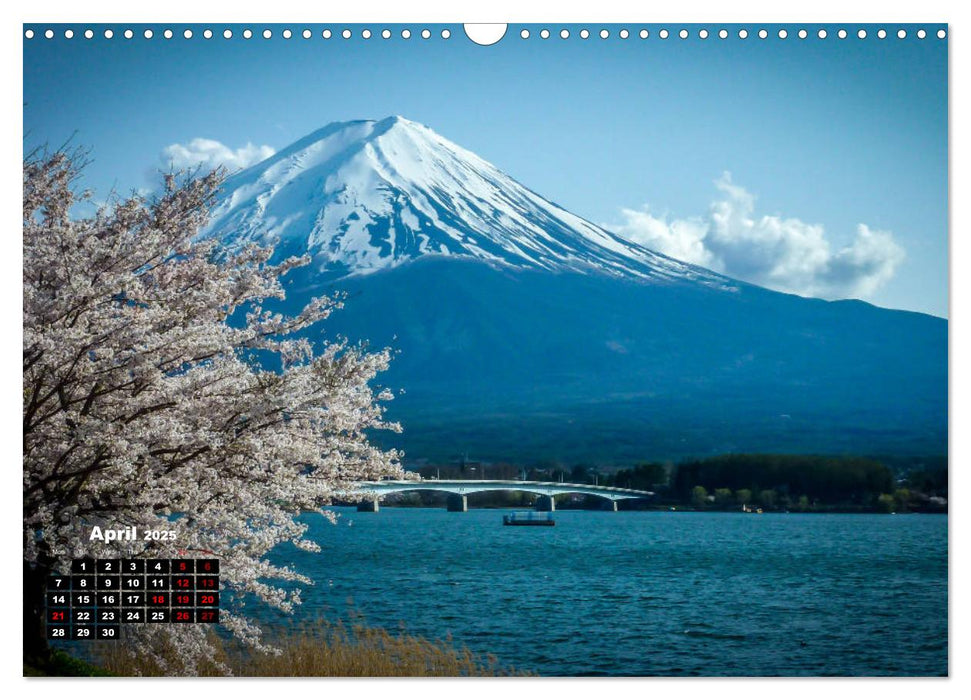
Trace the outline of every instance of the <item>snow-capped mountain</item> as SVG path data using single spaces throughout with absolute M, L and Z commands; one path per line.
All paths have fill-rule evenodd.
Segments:
M 357 276 L 387 269 L 427 255 L 460 256 L 511 267 L 607 274 L 660 281 L 693 280 L 717 286 L 732 287 L 732 281 L 709 271 L 670 258 L 619 237 L 544 199 L 477 155 L 445 139 L 427 127 L 397 116 L 381 120 L 334 123 L 305 137 L 266 160 L 232 177 L 226 184 L 228 195 L 214 212 L 210 230 L 217 234 L 231 231 L 234 240 L 257 240 L 282 245 L 287 252 L 310 252 L 319 268 Z
M 829 302 L 768 291 L 672 259 L 622 239 L 544 199 L 481 158 L 416 123 L 397 117 L 331 124 L 228 179 L 208 230 L 228 247 L 254 240 L 275 245 L 277 257 L 309 253 L 314 263 L 287 276 L 285 310 L 298 310 L 313 296 L 339 291 L 347 294 L 345 307 L 312 332 L 392 347 L 397 353 L 381 383 L 406 392 L 393 402 L 389 415 L 406 429 L 390 443 L 414 458 L 444 459 L 465 452 L 487 459 L 623 462 L 733 451 L 880 454 L 945 454 L 947 449 L 947 321 L 926 315 L 881 309 L 855 301 Z

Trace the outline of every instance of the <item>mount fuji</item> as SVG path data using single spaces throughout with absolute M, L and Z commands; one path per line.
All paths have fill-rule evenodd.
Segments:
M 344 309 L 327 320 L 325 332 L 396 349 L 396 357 L 381 383 L 404 391 L 388 411 L 406 430 L 391 443 L 404 448 L 408 458 L 438 460 L 465 452 L 484 459 L 622 462 L 733 451 L 895 454 L 944 454 L 947 448 L 947 321 L 922 314 L 881 309 L 859 301 L 828 302 L 769 291 L 671 258 L 624 239 L 543 198 L 486 161 L 416 122 L 395 118 L 330 124 L 227 180 L 206 233 L 229 247 L 251 242 L 274 245 L 276 257 L 308 253 L 313 263 L 285 278 L 288 310 L 301 306 L 310 296 L 342 291 L 348 295 Z
M 225 183 L 229 193 L 214 213 L 212 229 L 232 232 L 237 239 L 270 242 L 314 255 L 318 270 L 331 274 L 365 275 L 400 266 L 427 255 L 460 257 L 518 269 L 594 273 L 644 280 L 669 281 L 693 280 L 730 289 L 732 281 L 703 269 L 682 263 L 623 239 L 542 198 L 484 160 L 421 125 L 398 116 L 382 120 L 335 123 L 313 133 Z

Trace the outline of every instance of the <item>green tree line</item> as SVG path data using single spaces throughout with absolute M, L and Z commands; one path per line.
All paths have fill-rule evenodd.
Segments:
M 755 454 L 733 454 L 680 463 L 677 467 L 672 484 L 672 491 L 683 499 L 690 499 L 694 487 L 701 486 L 711 492 L 717 489 L 746 490 L 759 495 L 770 491 L 783 496 L 806 496 L 809 500 L 830 503 L 867 503 L 876 495 L 893 492 L 895 485 L 893 472 L 879 461 L 862 457 L 842 457 L 799 455 Z

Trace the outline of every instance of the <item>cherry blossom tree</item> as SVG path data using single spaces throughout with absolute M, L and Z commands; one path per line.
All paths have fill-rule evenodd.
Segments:
M 305 331 L 340 307 L 340 298 L 317 298 L 294 316 L 266 308 L 285 297 L 280 277 L 309 260 L 302 258 L 271 264 L 271 250 L 254 246 L 228 251 L 199 235 L 224 176 L 219 171 L 199 176 L 167 176 L 164 191 L 152 198 L 134 196 L 114 201 L 89 217 L 77 217 L 79 160 L 69 153 L 28 155 L 23 170 L 23 459 L 25 658 L 46 655 L 44 628 L 44 584 L 50 571 L 66 572 L 74 557 L 219 557 L 224 601 L 254 597 L 285 612 L 300 602 L 298 585 L 312 583 L 297 571 L 268 563 L 266 553 L 283 542 L 316 552 L 298 515 L 320 510 L 357 481 L 402 475 L 398 453 L 369 443 L 370 429 L 401 430 L 383 417 L 391 393 L 371 383 L 389 364 L 390 353 L 343 341 L 310 341 Z M 129 625 L 130 644 L 172 673 L 195 674 L 199 660 L 208 656 L 205 625 Z M 92 527 L 136 527 L 138 532 L 175 531 L 175 540 L 89 542 Z M 222 609 L 220 622 L 239 639 L 257 648 L 265 648 L 260 628 L 238 609 Z M 180 650 L 178 662 L 155 652 L 163 646 Z

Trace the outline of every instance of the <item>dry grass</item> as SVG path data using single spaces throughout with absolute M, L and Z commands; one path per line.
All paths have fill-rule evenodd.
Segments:
M 86 655 L 86 659 L 106 671 L 109 675 L 129 677 L 143 676 L 148 677 L 165 677 L 173 675 L 148 658 L 133 655 L 130 648 L 125 644 L 124 631 L 121 640 L 110 642 L 94 642 L 89 646 L 90 656 Z M 227 644 L 215 634 L 209 633 L 209 640 L 213 653 L 212 658 L 200 660 L 198 676 L 224 676 L 225 674 L 213 660 L 216 660 L 232 668 L 230 655 L 227 651 Z M 169 644 L 159 641 L 154 649 L 156 654 L 167 661 L 173 669 L 179 667 L 179 652 Z
M 449 637 L 442 641 L 431 641 L 422 637 L 405 634 L 395 636 L 382 629 L 356 625 L 349 629 L 339 622 L 335 624 L 319 621 L 286 632 L 285 636 L 276 636 L 271 641 L 284 652 L 279 656 L 256 653 L 236 647 L 214 635 L 212 640 L 216 658 L 230 667 L 235 676 L 254 677 L 455 677 L 529 675 L 510 667 L 501 667 L 494 656 L 478 657 L 464 647 L 456 648 Z M 122 676 L 153 676 L 166 675 L 156 666 L 144 660 L 136 660 L 124 653 L 122 644 L 102 645 L 96 652 L 99 664 L 112 674 Z M 199 675 L 221 675 L 213 663 L 205 663 L 200 669 Z M 163 656 L 173 658 L 176 650 L 164 649 Z

